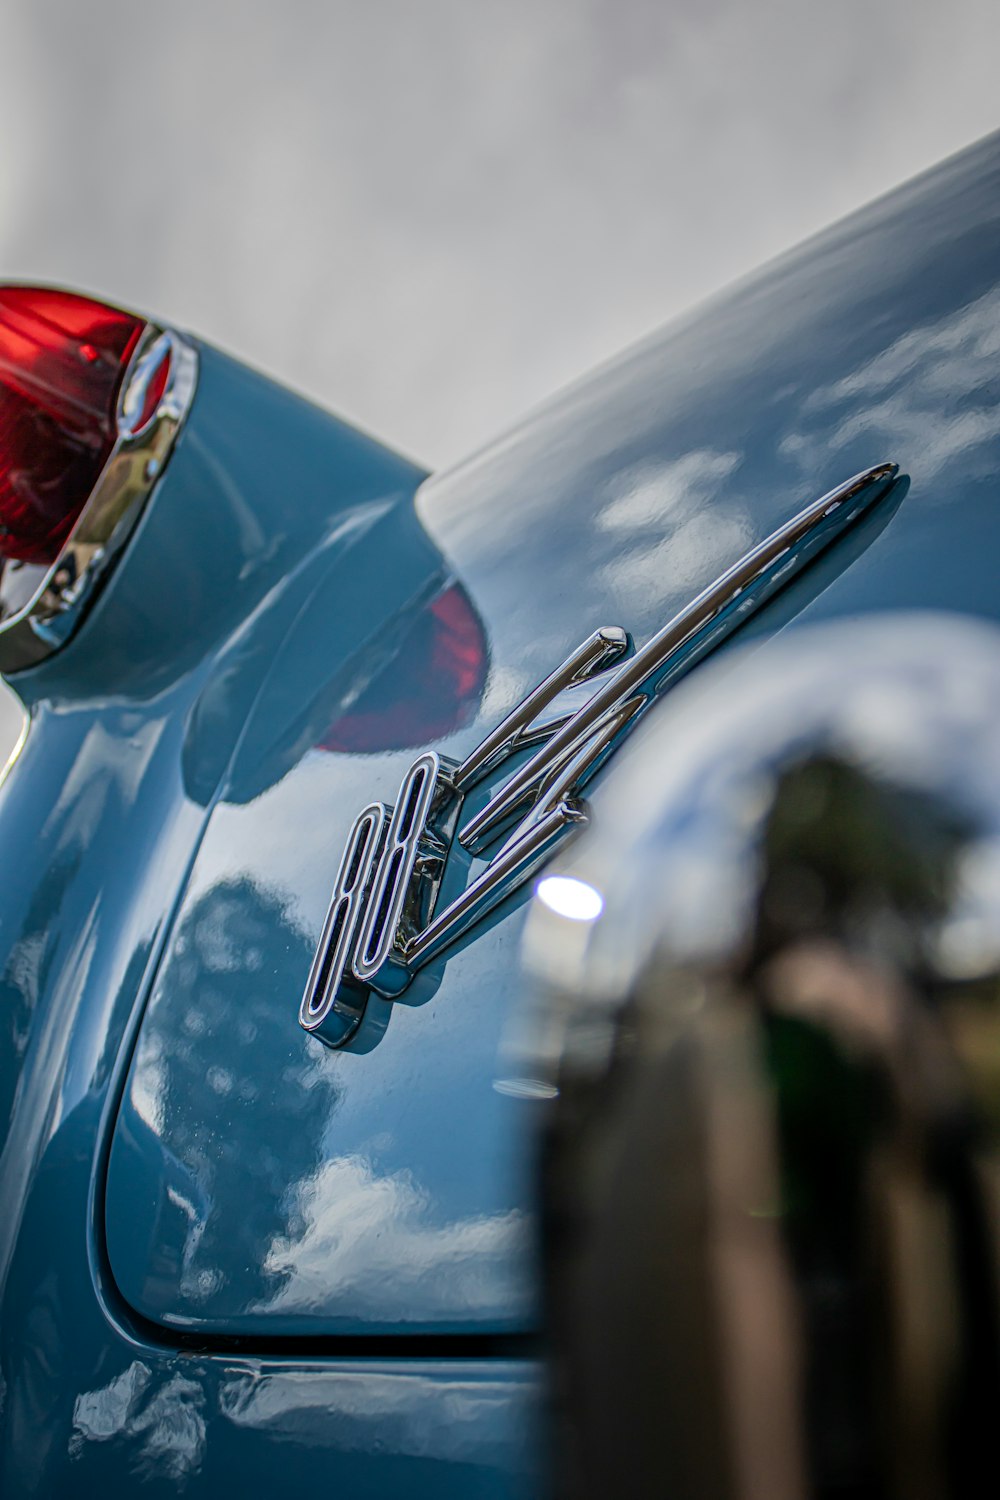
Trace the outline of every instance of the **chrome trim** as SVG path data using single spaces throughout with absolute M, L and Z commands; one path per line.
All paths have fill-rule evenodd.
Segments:
M 505 846 L 482 874 L 435 920 L 406 947 L 405 957 L 411 976 L 450 947 L 515 889 L 526 881 L 576 827 L 588 823 L 588 813 L 581 804 L 563 800 L 539 819 L 532 818 L 529 825 Z
M 897 466 L 888 462 L 866 470 L 811 504 L 744 556 L 680 612 L 616 672 L 590 700 L 548 740 L 544 748 L 513 776 L 495 798 L 460 830 L 459 840 L 471 852 L 479 853 L 497 837 L 518 806 L 532 797 L 555 758 L 572 752 L 573 746 L 600 724 L 622 699 L 636 691 L 651 699 L 675 666 L 691 667 L 806 564 L 813 554 L 833 539 L 820 524 L 835 517 L 840 522 L 836 533 L 872 502 L 871 486 L 896 477 Z M 722 631 L 709 632 L 694 653 L 689 649 L 696 636 L 732 609 Z
M 389 994 L 409 982 L 410 974 L 396 958 L 406 941 L 404 920 L 411 891 L 411 878 L 421 852 L 441 865 L 448 845 L 428 827 L 429 816 L 439 785 L 440 760 L 431 751 L 418 758 L 406 773 L 394 808 L 372 886 L 353 961 L 353 971 L 357 979 Z M 395 969 L 400 969 L 398 986 L 394 979 Z
M 11 673 L 40 663 L 71 638 L 139 518 L 165 466 L 191 406 L 197 382 L 198 358 L 194 345 L 179 332 L 146 325 L 126 372 L 117 403 L 117 439 L 93 490 L 56 560 L 48 567 L 5 563 L 0 598 L 1 611 L 4 592 L 14 596 L 7 619 L 0 618 L 0 672 Z M 167 355 L 171 361 L 166 385 L 155 412 L 141 428 L 136 427 L 149 386 Z M 23 596 L 17 597 L 18 581 L 27 583 Z
M 360 1024 L 367 994 L 354 983 L 348 966 L 358 941 L 358 928 L 364 916 L 364 907 L 377 861 L 381 855 L 388 815 L 383 803 L 367 807 L 354 824 L 338 870 L 332 898 L 300 1007 L 299 1022 L 304 1029 L 320 1036 L 331 1045 L 343 1045 Z
M 405 945 L 403 956 L 411 974 L 446 950 L 517 887 L 524 883 L 564 840 L 567 835 L 589 820 L 588 809 L 573 795 L 642 706 L 642 699 L 635 698 L 620 707 L 576 752 L 567 763 L 556 763 L 541 788 L 531 811 L 497 853 L 485 870 L 438 916 Z
M 542 681 L 460 765 L 453 774 L 452 781 L 456 791 L 466 792 L 497 764 L 536 738 L 530 731 L 543 711 L 567 688 L 587 683 L 621 656 L 631 645 L 629 635 L 619 627 L 603 627 L 593 632 L 552 674 Z M 564 715 L 560 722 L 565 722 L 570 715 Z M 559 724 L 549 724 L 551 730 Z
M 407 771 L 393 810 L 378 804 L 365 810 L 352 828 L 334 887 L 334 894 L 299 1013 L 301 1025 L 335 1047 L 346 1044 L 362 1022 L 365 987 L 386 999 L 399 1000 L 418 971 L 461 940 L 481 919 L 526 882 L 563 841 L 588 821 L 589 811 L 579 794 L 664 688 L 688 672 L 879 499 L 897 476 L 897 465 L 888 462 L 869 468 L 810 504 L 729 568 L 632 656 L 630 636 L 618 626 L 595 630 L 456 767 L 427 751 Z M 464 857 L 469 864 L 506 833 L 498 852 L 441 912 L 436 908 L 449 856 Z M 541 745 L 455 835 L 468 794 L 512 755 Z M 364 872 L 355 869 L 362 826 L 377 814 L 388 835 L 366 845 Z

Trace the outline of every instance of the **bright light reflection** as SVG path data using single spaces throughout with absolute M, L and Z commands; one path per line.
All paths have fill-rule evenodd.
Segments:
M 512 1098 L 534 1100 L 552 1099 L 558 1096 L 559 1091 L 557 1086 L 547 1081 L 528 1077 L 495 1079 L 492 1086 L 496 1092 Z
M 537 884 L 535 894 L 550 910 L 563 917 L 574 921 L 591 922 L 601 915 L 605 902 L 599 891 L 585 881 L 573 877 L 553 875 L 542 878 Z

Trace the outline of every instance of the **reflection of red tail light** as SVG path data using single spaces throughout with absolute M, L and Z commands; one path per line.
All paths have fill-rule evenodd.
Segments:
M 459 729 L 476 710 L 485 681 L 488 662 L 484 629 L 464 590 L 456 582 L 445 589 L 419 614 L 397 652 L 342 716 L 332 724 L 318 746 L 325 750 L 359 753 L 408 748 L 426 744 Z
M 0 557 L 44 564 L 53 562 L 92 491 L 118 436 L 117 411 L 120 384 L 145 324 L 134 317 L 87 298 L 51 289 L 0 285 Z

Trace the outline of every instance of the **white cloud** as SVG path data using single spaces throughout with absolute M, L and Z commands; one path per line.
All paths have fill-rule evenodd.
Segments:
M 773 253 L 994 126 L 999 11 L 992 0 L 847 0 L 836 8 L 809 0 L 662 6 L 647 0 L 483 0 L 477 4 L 297 0 L 286 7 L 248 0 L 238 8 L 175 0 L 168 28 L 156 9 L 108 0 L 9 0 L 4 17 L 0 272 L 82 284 L 177 319 L 262 365 L 433 463 L 457 457 L 591 364 Z

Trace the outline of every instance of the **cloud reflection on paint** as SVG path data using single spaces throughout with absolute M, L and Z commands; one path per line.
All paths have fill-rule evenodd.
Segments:
M 200 1382 L 177 1373 L 158 1385 L 148 1364 L 136 1361 L 104 1386 L 80 1394 L 75 1400 L 69 1450 L 71 1458 L 80 1458 L 87 1444 L 125 1439 L 133 1446 L 129 1466 L 132 1476 L 144 1481 L 163 1480 L 179 1486 L 200 1467 L 206 1447 L 205 1397 Z
M 930 480 L 960 454 L 966 478 L 975 472 L 975 455 L 1000 434 L 1000 411 L 996 399 L 996 374 L 1000 357 L 1000 291 L 995 287 L 975 301 L 910 330 L 847 375 L 812 392 L 802 406 L 798 427 L 782 439 L 778 451 L 810 468 L 822 461 L 822 456 L 846 448 L 867 434 L 906 455 L 907 468 L 924 481 Z
M 302 1313 L 326 1309 L 334 1298 L 354 1315 L 366 1313 L 405 1324 L 419 1305 L 421 1320 L 448 1319 L 467 1311 L 481 1316 L 485 1308 L 503 1309 L 505 1318 L 530 1311 L 528 1263 L 529 1237 L 527 1214 L 517 1210 L 437 1224 L 430 1219 L 430 1198 L 410 1172 L 398 1171 L 380 1175 L 364 1157 L 352 1156 L 329 1160 L 301 1182 L 293 1195 L 297 1205 L 298 1232 L 275 1238 L 263 1264 L 267 1274 L 285 1278 L 281 1287 L 259 1310 Z
M 698 449 L 664 462 L 639 464 L 615 475 L 606 487 L 606 496 L 595 517 L 598 529 L 611 534 L 617 549 L 604 567 L 609 585 L 623 597 L 661 597 L 666 581 L 670 587 L 696 590 L 717 575 L 719 555 L 736 557 L 751 544 L 753 534 L 748 513 L 738 502 L 715 503 L 722 486 L 742 463 L 740 453 Z
M 278 1372 L 262 1376 L 239 1375 L 222 1385 L 219 1392 L 220 1411 L 236 1427 L 267 1431 L 294 1439 L 312 1422 L 317 1407 L 323 1410 L 325 1427 L 338 1451 L 367 1451 L 375 1442 L 380 1452 L 431 1460 L 482 1464 L 489 1461 L 516 1469 L 536 1388 L 530 1375 L 520 1380 L 476 1378 L 466 1363 L 462 1377 L 443 1382 L 439 1375 L 424 1374 L 411 1364 L 407 1371 L 389 1372 L 368 1368 Z

